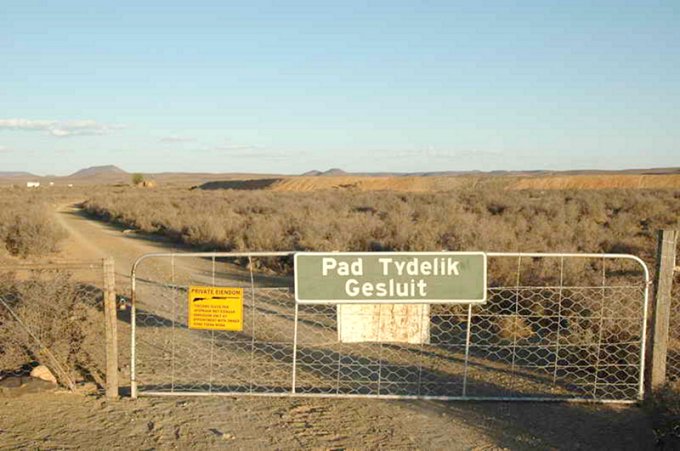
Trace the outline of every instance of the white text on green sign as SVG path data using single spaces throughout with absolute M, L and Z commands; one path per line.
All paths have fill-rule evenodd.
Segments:
M 299 303 L 482 303 L 486 300 L 486 257 L 484 253 L 475 252 L 401 253 L 298 253 L 295 257 L 296 299 Z

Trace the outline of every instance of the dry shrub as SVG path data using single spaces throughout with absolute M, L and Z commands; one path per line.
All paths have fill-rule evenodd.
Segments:
M 43 255 L 56 251 L 59 242 L 66 237 L 66 232 L 52 221 L 45 212 L 41 210 L 34 209 L 21 214 L 15 215 L 6 226 L 6 230 L 4 238 L 6 247 L 10 254 L 25 258 L 32 255 Z
M 103 335 L 101 315 L 96 306 L 100 304 L 101 292 L 97 288 L 73 282 L 69 273 L 50 271 L 35 272 L 27 281 L 6 274 L 0 282 L 0 297 L 8 306 L 0 305 L 0 371 L 9 372 L 33 364 L 42 364 L 51 369 L 61 384 L 68 385 L 70 381 L 89 379 L 103 385 L 103 358 L 101 342 Z
M 206 250 L 247 251 L 311 250 L 322 251 L 358 251 L 381 250 L 410 251 L 466 250 L 542 252 L 631 252 L 653 263 L 656 229 L 677 226 L 680 215 L 680 192 L 635 190 L 587 191 L 502 191 L 488 188 L 475 190 L 466 189 L 435 193 L 364 192 L 343 191 L 287 192 L 218 190 L 209 191 L 166 188 L 154 192 L 129 189 L 108 190 L 94 195 L 84 203 L 85 210 L 97 217 L 148 233 L 157 233 Z M 535 264 L 522 270 L 523 281 L 528 283 L 560 274 L 554 261 L 550 266 Z M 511 264 L 493 273 L 501 285 L 514 285 L 515 268 Z M 598 271 L 588 266 L 576 267 L 571 263 L 564 276 L 581 280 Z
M 0 239 L 9 253 L 13 255 L 25 258 L 32 255 L 41 256 L 57 250 L 58 243 L 66 237 L 66 232 L 56 224 L 50 215 L 47 198 L 34 193 L 28 193 L 20 190 L 2 189 L 0 193 Z
M 509 341 L 526 339 L 531 338 L 535 333 L 526 318 L 518 315 L 504 315 L 499 317 L 495 322 L 495 328 L 498 336 L 503 340 Z

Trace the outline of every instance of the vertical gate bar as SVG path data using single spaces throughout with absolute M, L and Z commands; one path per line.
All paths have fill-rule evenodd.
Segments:
M 213 379 L 214 352 L 215 336 L 215 331 L 211 330 L 210 352 L 209 367 L 209 392 L 212 393 Z M 211 259 L 212 267 L 211 269 L 212 273 L 212 287 L 215 287 L 215 255 L 213 254 Z
M 383 305 L 394 305 L 392 304 L 379 304 L 377 306 L 379 311 L 378 320 L 378 331 L 377 338 L 379 346 L 379 351 L 378 386 L 378 396 L 381 392 L 382 378 L 382 369 L 383 351 L 384 347 L 381 339 L 382 323 Z
M 424 333 L 423 329 L 425 321 L 425 315 L 427 312 L 427 325 L 428 329 L 427 331 L 429 339 L 431 330 L 429 330 L 431 318 L 431 308 L 430 304 L 418 304 L 421 310 L 421 316 L 419 324 L 420 328 L 419 334 L 420 348 L 418 363 L 418 373 L 417 392 L 417 396 L 421 397 L 422 370 L 423 366 L 424 352 Z
M 647 327 L 649 323 L 648 319 L 649 309 L 649 290 L 651 283 L 648 271 L 646 267 L 644 267 L 645 275 L 645 281 L 643 305 L 643 317 L 641 327 L 641 339 L 640 362 L 640 375 L 638 395 L 638 400 L 643 400 L 645 395 L 645 378 L 646 364 L 645 360 L 647 353 L 647 339 L 648 341 Z
M 291 393 L 294 394 L 296 393 L 296 382 L 297 360 L 297 353 L 298 331 L 298 305 L 296 301 L 295 302 L 294 316 L 295 320 L 294 326 L 293 349 L 292 374 L 292 382 Z
M 336 387 L 336 395 L 340 394 L 340 378 L 342 363 L 341 365 L 343 345 L 341 341 L 338 336 L 338 345 L 340 349 L 338 352 L 337 362 Z M 342 316 L 341 308 L 342 309 L 344 305 L 335 305 L 336 328 L 339 336 L 341 329 L 340 323 L 338 325 L 338 321 Z
M 515 311 L 513 321 L 513 343 L 512 350 L 511 371 L 512 377 L 511 382 L 511 386 L 513 389 L 517 381 L 516 382 L 515 375 L 515 364 L 517 349 L 517 332 L 519 325 L 518 323 L 519 319 L 520 285 L 521 275 L 521 263 L 522 257 L 520 254 L 518 257 L 517 271 L 516 286 L 515 307 Z
M 179 292 L 175 279 L 175 256 L 176 255 L 172 254 L 171 259 L 171 283 L 174 289 L 175 295 L 171 298 L 173 298 L 173 309 L 171 335 L 171 392 L 174 393 L 175 379 L 175 325 L 177 313 L 177 304 Z
M 249 392 L 253 393 L 254 360 L 255 348 L 255 292 L 254 279 L 252 257 L 251 255 L 248 255 L 248 265 L 250 273 L 251 291 L 251 344 L 250 367 L 250 377 Z
M 558 366 L 560 346 L 561 331 L 562 319 L 562 307 L 563 291 L 564 269 L 564 256 L 560 256 L 560 282 L 558 294 L 558 312 L 557 321 L 558 321 L 556 337 L 555 353 L 555 357 L 553 377 L 553 386 L 556 385 Z
M 137 260 L 133 265 L 131 272 L 131 316 L 130 323 L 131 321 L 130 351 L 131 355 L 130 362 L 130 376 L 131 398 L 136 399 L 138 395 L 136 376 L 136 276 Z
M 595 374 L 593 392 L 593 399 L 597 398 L 597 392 L 599 376 L 600 357 L 602 345 L 602 341 L 604 321 L 604 309 L 606 293 L 606 258 L 602 256 L 602 300 L 600 312 L 600 321 L 599 325 L 597 349 L 595 369 Z
M 468 304 L 467 326 L 466 337 L 465 355 L 464 372 L 463 380 L 462 397 L 467 397 L 467 381 L 469 362 L 470 346 L 471 338 L 472 316 L 472 304 Z

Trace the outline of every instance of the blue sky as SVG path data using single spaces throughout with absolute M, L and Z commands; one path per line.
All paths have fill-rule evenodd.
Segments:
M 65 174 L 89 165 L 116 164 L 129 171 L 294 172 L 337 167 L 353 171 L 395 171 L 618 168 L 680 166 L 680 2 L 506 1 L 462 2 L 452 1 L 183 1 L 20 1 L 0 6 L 0 170 L 27 170 L 42 174 Z

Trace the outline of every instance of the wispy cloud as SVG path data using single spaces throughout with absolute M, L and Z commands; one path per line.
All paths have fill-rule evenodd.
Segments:
M 195 138 L 179 136 L 177 135 L 170 135 L 160 139 L 160 142 L 169 143 L 178 143 L 191 142 L 195 141 Z
M 261 149 L 261 147 L 252 145 L 230 144 L 223 144 L 225 145 L 220 145 L 213 147 L 212 151 L 213 150 L 217 152 L 225 152 L 248 151 L 253 150 L 253 151 Z
M 103 124 L 93 120 L 71 120 L 67 121 L 18 119 L 14 119 L 0 119 L 0 130 L 17 130 L 46 132 L 55 137 L 64 137 L 80 135 L 101 135 L 108 134 L 110 131 L 125 128 L 121 125 Z

